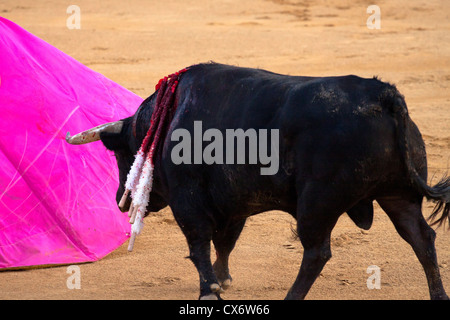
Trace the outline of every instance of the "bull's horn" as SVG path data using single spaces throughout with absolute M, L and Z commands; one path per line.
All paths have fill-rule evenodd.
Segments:
M 115 122 L 112 122 L 101 125 L 98 126 L 77 134 L 72 137 L 68 131 L 66 137 L 66 141 L 71 144 L 77 145 L 84 144 L 100 140 L 100 132 L 120 133 L 122 129 L 123 125 L 123 121 L 119 121 Z

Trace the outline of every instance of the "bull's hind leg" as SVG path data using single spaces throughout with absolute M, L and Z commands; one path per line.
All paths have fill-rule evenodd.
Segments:
M 411 245 L 425 272 L 428 284 L 431 299 L 449 299 L 443 287 L 439 270 L 434 242 L 435 242 L 435 233 L 433 229 L 429 227 L 423 216 L 421 209 L 421 200 L 406 200 L 401 198 L 392 199 L 377 199 L 377 201 L 390 218 L 401 237 Z
M 331 258 L 330 239 L 331 233 L 339 217 L 344 211 L 338 199 L 343 199 L 335 194 L 324 185 L 315 184 L 309 186 L 304 189 L 298 201 L 297 212 L 297 231 L 304 250 L 303 257 L 299 273 L 293 285 L 287 294 L 286 299 L 304 299 L 306 295 L 328 260 Z
M 189 247 L 189 257 L 194 264 L 199 274 L 200 284 L 200 294 L 199 299 L 216 299 L 220 298 L 219 293 L 221 289 L 213 269 L 210 256 L 211 242 L 214 230 L 214 222 L 209 214 L 205 210 L 206 207 L 200 208 L 193 208 L 190 204 L 182 203 L 179 201 L 171 205 L 174 216 L 185 236 Z

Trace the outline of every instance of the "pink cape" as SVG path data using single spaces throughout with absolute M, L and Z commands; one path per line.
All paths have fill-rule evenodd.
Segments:
M 111 152 L 107 151 L 100 141 L 78 146 L 66 144 L 65 132 L 77 133 L 98 125 L 128 117 L 134 113 L 143 100 L 138 96 L 78 62 L 57 49 L 0 16 L 0 268 L 55 264 L 69 264 L 98 260 L 114 250 L 128 239 L 130 231 L 127 215 L 120 212 L 115 201 L 115 196 L 118 185 L 118 171 L 115 158 Z

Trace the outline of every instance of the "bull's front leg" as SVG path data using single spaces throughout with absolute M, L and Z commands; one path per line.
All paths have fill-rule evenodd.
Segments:
M 200 282 L 200 300 L 215 300 L 220 299 L 221 286 L 214 272 L 210 257 L 211 251 L 211 243 L 214 229 L 214 225 L 210 215 L 205 212 L 205 207 L 201 208 L 193 208 L 188 204 L 181 204 L 179 200 L 177 203 L 171 205 L 174 216 L 177 222 L 185 236 L 189 247 L 189 257 L 194 264 L 199 274 Z
M 228 264 L 229 256 L 235 245 L 238 238 L 241 233 L 247 219 L 243 219 L 231 222 L 225 223 L 223 228 L 219 228 L 214 232 L 213 241 L 216 251 L 216 256 L 217 258 L 213 266 L 216 275 L 218 279 L 220 285 L 223 290 L 228 289 L 231 285 L 232 278 L 229 273 L 229 268 Z
M 200 286 L 200 293 L 199 300 L 215 300 L 220 299 L 220 295 L 221 287 L 217 278 L 213 270 L 210 257 L 210 240 L 202 239 L 187 239 L 189 246 L 190 254 L 189 258 L 191 259 L 197 269 L 199 274 Z

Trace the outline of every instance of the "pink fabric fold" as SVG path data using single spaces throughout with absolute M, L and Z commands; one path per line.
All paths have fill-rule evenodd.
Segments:
M 140 97 L 78 62 L 69 56 L 10 21 L 0 17 L 0 268 L 5 268 L 55 264 L 67 264 L 94 261 L 103 257 L 125 242 L 129 236 L 130 228 L 127 215 L 120 212 L 115 201 L 115 196 L 118 185 L 118 168 L 113 154 L 104 147 L 100 141 L 78 146 L 70 145 L 65 142 L 65 132 L 77 133 L 101 124 L 122 119 L 132 115 L 142 101 Z

